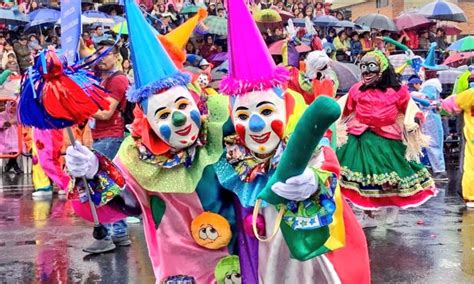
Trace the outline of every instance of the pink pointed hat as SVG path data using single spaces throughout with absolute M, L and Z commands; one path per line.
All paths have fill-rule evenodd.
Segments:
M 229 73 L 222 81 L 220 86 L 221 92 L 227 95 L 234 96 L 244 94 L 252 91 L 269 89 L 275 87 L 282 87 L 289 78 L 289 72 L 283 67 L 277 67 L 273 60 L 254 20 L 246 6 L 243 0 L 227 0 L 228 22 L 228 47 Z

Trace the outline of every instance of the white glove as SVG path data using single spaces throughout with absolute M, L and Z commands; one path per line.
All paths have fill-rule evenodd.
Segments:
M 82 145 L 76 140 L 75 147 L 69 146 L 66 151 L 66 166 L 70 175 L 76 178 L 84 176 L 89 179 L 92 179 L 98 171 L 99 163 L 98 159 L 94 153 L 86 147 Z
M 279 182 L 275 183 L 271 188 L 273 192 L 282 197 L 289 200 L 298 201 L 302 201 L 307 199 L 316 192 L 318 188 L 318 184 L 313 171 L 307 167 L 304 172 L 300 175 L 292 177 L 287 179 L 285 183 Z

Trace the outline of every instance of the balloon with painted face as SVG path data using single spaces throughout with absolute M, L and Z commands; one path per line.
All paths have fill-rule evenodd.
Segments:
M 254 91 L 232 98 L 232 118 L 236 132 L 241 140 L 245 142 L 246 147 L 256 154 L 261 155 L 271 154 L 277 147 L 283 138 L 286 121 L 286 109 L 284 97 L 284 92 L 280 89 L 275 88 L 262 91 Z
M 162 140 L 172 148 L 178 150 L 191 146 L 197 139 L 200 131 L 201 123 L 201 115 L 196 102 L 189 90 L 182 86 L 176 86 L 156 95 L 151 96 L 142 104 L 142 108 L 146 114 L 146 117 L 151 127 L 160 139 Z

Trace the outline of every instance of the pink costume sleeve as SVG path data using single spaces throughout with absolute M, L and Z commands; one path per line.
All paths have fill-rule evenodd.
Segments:
M 406 86 L 404 86 L 398 91 L 399 99 L 397 102 L 397 107 L 400 111 L 401 113 L 405 113 L 406 110 L 409 102 L 411 98 L 410 95 L 410 94 Z

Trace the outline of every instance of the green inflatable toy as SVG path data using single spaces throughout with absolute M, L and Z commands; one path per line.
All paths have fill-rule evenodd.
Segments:
M 310 259 L 329 251 L 324 245 L 329 237 L 329 230 L 328 226 L 321 227 L 316 229 L 293 229 L 286 222 L 282 222 L 283 216 L 287 210 L 287 205 L 290 201 L 275 194 L 271 189 L 274 184 L 278 182 L 284 182 L 289 178 L 299 175 L 303 173 L 312 157 L 315 150 L 327 130 L 339 117 L 341 113 L 340 107 L 334 99 L 325 96 L 321 96 L 316 99 L 306 110 L 298 122 L 289 140 L 286 148 L 283 154 L 274 174 L 260 194 L 255 206 L 253 214 L 253 230 L 256 237 L 261 241 L 269 241 L 276 235 L 279 226 L 293 258 L 303 261 Z M 256 221 L 258 213 L 262 200 L 276 206 L 279 212 L 275 222 L 274 230 L 268 238 L 259 236 L 256 225 Z

